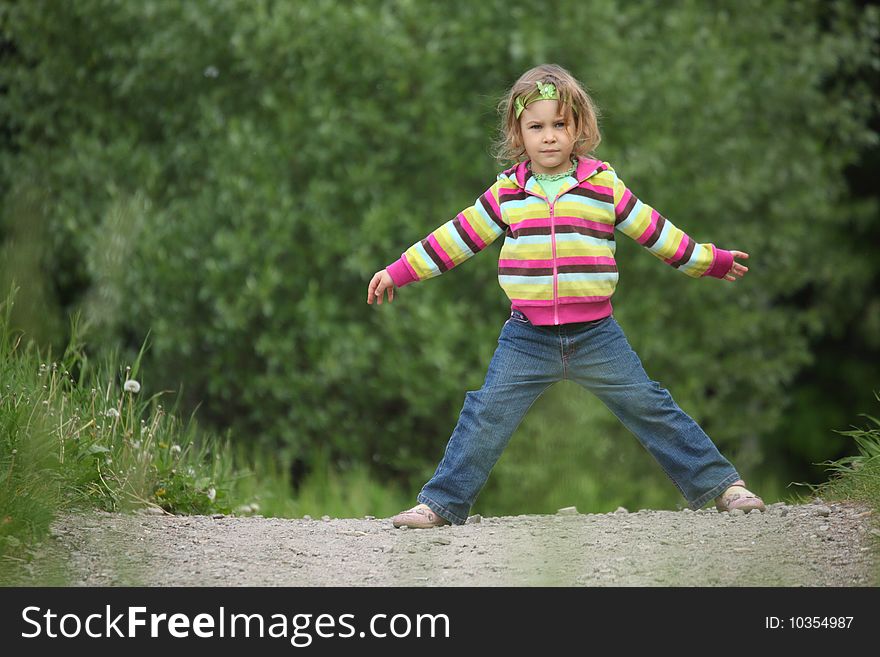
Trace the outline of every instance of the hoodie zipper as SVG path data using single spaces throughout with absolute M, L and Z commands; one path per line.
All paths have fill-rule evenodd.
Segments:
M 550 210 L 551 230 L 551 239 L 553 263 L 553 294 L 554 316 L 554 325 L 559 325 L 558 310 L 558 276 L 556 254 L 555 227 L 554 218 L 554 208 L 555 198 L 554 201 L 549 203 Z
M 558 310 L 558 272 L 556 254 L 555 227 L 554 216 L 554 210 L 555 198 L 553 202 L 549 201 L 549 198 L 528 190 L 524 191 L 544 200 L 549 205 L 551 225 L 551 239 L 553 270 L 553 298 L 554 320 L 554 325 L 559 325 Z M 556 198 L 560 197 L 558 193 Z
M 559 325 L 558 308 L 558 271 L 556 253 L 554 210 L 555 200 L 574 187 L 569 188 L 560 190 L 553 202 L 549 201 L 549 198 L 528 190 L 523 189 L 528 193 L 544 200 L 549 205 L 551 225 L 551 239 L 553 266 L 553 297 L 554 319 L 554 325 Z

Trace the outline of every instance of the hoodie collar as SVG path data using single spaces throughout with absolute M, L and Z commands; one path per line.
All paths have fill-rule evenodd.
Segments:
M 520 187 L 528 191 L 533 191 L 537 183 L 532 173 L 527 166 L 529 160 L 525 160 L 507 170 L 508 177 Z M 574 176 L 579 183 L 600 172 L 607 168 L 602 161 L 578 156 L 578 164 Z

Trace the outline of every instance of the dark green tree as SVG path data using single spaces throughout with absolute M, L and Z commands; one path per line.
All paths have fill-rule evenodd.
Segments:
M 522 71 L 542 61 L 558 62 L 584 81 L 603 111 L 601 158 L 610 161 L 633 190 L 696 239 L 751 253 L 749 275 L 739 283 L 687 279 L 621 236 L 615 312 L 647 369 L 747 472 L 784 447 L 798 458 L 817 455 L 782 435 L 795 377 L 812 363 L 811 343 L 861 317 L 879 265 L 861 241 L 877 220 L 877 201 L 849 196 L 846 172 L 878 138 L 867 123 L 877 103 L 863 72 L 877 69 L 878 11 L 841 2 L 668 3 L 553 2 L 533 11 L 503 2 L 207 2 L 85 0 L 74 3 L 3 3 L 0 115 L 7 127 L 0 156 L 4 236 L 20 221 L 18 197 L 39 198 L 26 220 L 44 224 L 43 270 L 62 314 L 83 307 L 91 323 L 92 348 L 137 347 L 149 329 L 151 346 L 144 368 L 154 389 L 183 387 L 184 399 L 208 422 L 308 462 L 315 446 L 329 447 L 337 465 L 366 460 L 385 476 L 420 478 L 432 470 L 455 423 L 466 390 L 479 388 L 509 304 L 496 282 L 497 245 L 445 276 L 400 291 L 393 305 L 367 306 L 364 291 L 373 273 L 474 200 L 502 167 L 488 155 L 497 128 L 496 101 Z M 527 477 L 521 496 L 552 487 L 559 463 L 595 473 L 618 467 L 621 487 L 633 472 L 657 473 L 623 427 L 581 391 L 565 383 L 535 407 L 499 468 L 495 483 Z

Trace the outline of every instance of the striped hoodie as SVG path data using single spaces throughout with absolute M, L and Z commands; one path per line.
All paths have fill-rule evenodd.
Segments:
M 498 266 L 498 281 L 510 300 L 512 309 L 520 310 L 534 325 L 555 325 L 595 320 L 612 314 L 611 300 L 619 275 L 614 257 L 616 229 L 636 241 L 661 260 L 689 276 L 723 278 L 733 264 L 733 254 L 710 243 L 698 243 L 630 191 L 609 163 L 580 157 L 574 175 L 568 178 L 555 199 L 548 199 L 524 161 L 499 173 L 496 182 L 470 206 L 406 250 L 399 259 L 386 268 L 396 287 L 438 276 L 463 262 L 505 235 Z

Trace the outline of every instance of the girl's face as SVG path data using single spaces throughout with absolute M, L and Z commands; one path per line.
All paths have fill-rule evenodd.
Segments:
M 525 149 L 532 162 L 532 171 L 538 173 L 562 173 L 571 167 L 570 158 L 574 143 L 573 137 L 574 127 L 571 123 L 571 119 L 563 114 L 564 106 L 555 99 L 545 99 L 530 103 L 520 114 L 520 128 Z

